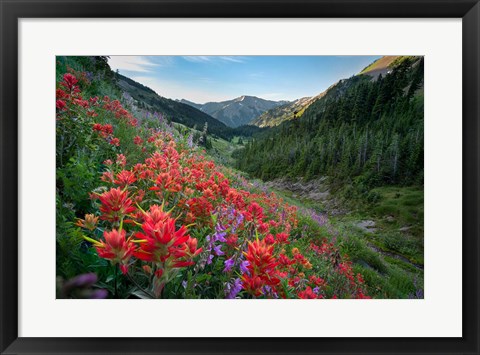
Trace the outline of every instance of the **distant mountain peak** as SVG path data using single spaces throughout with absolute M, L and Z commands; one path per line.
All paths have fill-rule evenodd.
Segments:
M 208 114 L 227 125 L 231 127 L 236 127 L 247 124 L 258 117 L 264 112 L 273 108 L 287 103 L 289 101 L 275 101 L 263 99 L 255 96 L 247 95 L 243 95 L 233 99 L 219 102 L 208 102 L 204 104 L 196 104 L 187 100 L 180 100 L 180 102 L 190 105 Z

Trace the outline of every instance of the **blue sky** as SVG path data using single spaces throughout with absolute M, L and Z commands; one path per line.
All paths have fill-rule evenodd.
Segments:
M 156 91 L 161 96 L 174 99 L 185 99 L 198 103 L 204 103 L 210 101 L 222 101 L 245 95 L 250 95 L 272 100 L 292 100 L 307 96 L 313 96 L 319 94 L 340 79 L 347 78 L 357 73 L 380 56 L 110 56 L 109 63 L 112 69 L 145 85 Z

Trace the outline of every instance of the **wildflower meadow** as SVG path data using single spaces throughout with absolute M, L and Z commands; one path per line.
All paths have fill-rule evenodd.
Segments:
M 80 60 L 61 58 L 57 61 L 56 107 L 57 155 L 57 260 L 58 298 L 169 298 L 182 299 L 299 298 L 310 299 L 333 298 L 369 298 L 362 275 L 354 271 L 348 255 L 342 254 L 336 244 L 335 232 L 326 216 L 310 211 L 301 211 L 259 184 L 250 182 L 239 172 L 216 163 L 194 137 L 196 132 L 169 122 L 162 114 L 141 109 L 115 87 L 115 77 L 103 61 L 88 58 Z

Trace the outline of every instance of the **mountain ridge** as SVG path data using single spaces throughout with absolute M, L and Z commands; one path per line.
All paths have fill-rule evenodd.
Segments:
M 117 73 L 117 84 L 121 90 L 130 95 L 136 102 L 140 109 L 146 109 L 160 112 L 167 118 L 173 121 L 184 125 L 188 127 L 200 130 L 207 124 L 209 132 L 219 137 L 229 140 L 237 135 L 251 134 L 260 128 L 254 127 L 247 127 L 244 129 L 238 126 L 234 128 L 229 126 L 205 112 L 198 109 L 191 105 L 171 99 L 166 98 L 160 95 L 148 87 L 132 79 Z
M 322 92 L 314 96 L 301 98 L 281 106 L 273 108 L 265 112 L 257 118 L 251 121 L 250 124 L 260 127 L 272 127 L 277 126 L 284 122 L 298 118 L 300 118 L 308 107 L 318 100 L 336 93 L 335 87 L 339 87 L 343 83 L 349 80 L 349 78 L 345 78 L 339 80 Z M 377 80 L 381 75 L 384 76 L 392 71 L 393 68 L 399 65 L 405 60 L 419 58 L 414 56 L 383 56 L 370 64 L 357 74 L 350 78 L 366 76 L 370 76 L 372 80 Z
M 230 127 L 237 127 L 248 124 L 263 113 L 270 109 L 289 103 L 285 100 L 277 101 L 263 99 L 255 96 L 247 95 L 243 95 L 233 99 L 217 102 L 208 102 L 204 104 L 195 103 L 185 99 L 177 100 L 180 102 L 196 108 L 203 112 L 204 112 Z

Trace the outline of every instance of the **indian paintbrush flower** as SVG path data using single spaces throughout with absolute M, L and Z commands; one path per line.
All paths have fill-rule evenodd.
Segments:
M 95 247 L 99 256 L 103 258 L 111 261 L 114 265 L 118 263 L 123 273 L 126 274 L 127 272 L 127 265 L 130 258 L 133 254 L 135 249 L 135 246 L 130 237 L 126 240 L 126 231 L 113 229 L 112 231 L 104 231 L 104 240 L 99 242 L 95 243 Z
M 77 226 L 93 231 L 95 229 L 98 222 L 98 217 L 97 217 L 92 214 L 86 214 L 85 217 L 85 219 L 78 219 L 76 223 Z

